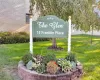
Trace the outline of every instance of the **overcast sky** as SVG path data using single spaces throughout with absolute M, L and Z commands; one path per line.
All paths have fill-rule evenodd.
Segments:
M 100 15 L 100 11 L 97 7 L 93 10 L 97 13 L 98 13 L 99 17 Z M 96 0 L 96 2 L 100 1 L 100 0 Z
M 96 0 L 96 2 L 100 1 L 100 0 Z

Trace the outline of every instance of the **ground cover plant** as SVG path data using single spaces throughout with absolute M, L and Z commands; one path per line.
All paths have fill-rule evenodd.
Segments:
M 72 36 L 72 52 L 74 52 L 75 53 L 78 60 L 83 64 L 84 68 L 84 74 L 82 78 L 82 80 L 100 80 L 100 73 L 99 75 L 100 71 L 100 37 L 96 36 L 93 36 L 93 42 L 91 45 L 90 40 L 91 37 L 87 35 L 75 35 L 77 36 Z M 16 76 L 11 74 L 14 73 L 17 71 L 17 65 L 18 63 L 25 54 L 29 52 L 29 43 L 23 43 L 21 44 L 0 44 L 0 80 L 16 80 L 15 78 L 19 79 L 17 78 L 19 77 L 14 77 Z M 34 45 L 34 54 L 39 54 L 44 55 L 48 52 L 52 52 L 55 53 L 56 57 L 59 58 L 64 58 L 66 56 L 67 52 L 67 39 L 57 39 L 58 46 L 62 47 L 63 48 L 65 49 L 62 51 L 47 50 L 47 47 L 51 45 L 52 44 L 51 41 L 39 42 L 35 42 Z

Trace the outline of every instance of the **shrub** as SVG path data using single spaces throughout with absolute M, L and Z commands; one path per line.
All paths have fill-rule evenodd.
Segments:
M 0 32 L 0 44 L 7 44 L 20 43 L 24 43 L 29 42 L 29 34 L 25 32 L 12 33 L 10 32 Z M 33 40 L 34 42 L 39 41 L 48 41 L 50 39 L 48 38 L 33 38 Z
M 45 65 L 49 62 L 52 61 L 56 61 L 56 57 L 55 54 L 51 53 L 47 53 L 43 58 L 43 62 Z
M 49 38 L 34 38 L 33 40 L 34 42 L 43 41 L 49 41 L 51 39 Z
M 0 32 L 0 37 L 6 36 L 10 36 L 11 34 L 11 32 Z
M 36 68 L 36 71 L 39 73 L 45 73 L 46 68 L 45 64 L 42 64 Z
M 29 42 L 29 35 L 25 32 L 14 33 L 8 32 L 1 32 L 0 35 L 0 43 L 3 44 L 7 44 L 18 43 L 22 43 Z
M 63 72 L 67 72 L 71 69 L 71 65 L 70 62 L 65 59 L 59 59 L 57 62 L 58 64 L 61 68 Z
M 17 33 L 20 35 L 24 35 L 28 36 L 29 35 L 25 32 L 21 32 Z
M 71 61 L 76 62 L 76 58 L 75 54 L 71 53 L 69 53 L 66 58 L 68 61 L 73 62 Z
M 28 35 L 25 34 L 15 33 L 11 35 L 13 36 L 12 37 L 16 44 L 17 43 L 22 43 L 29 42 L 29 35 L 27 34 Z
M 27 54 L 22 57 L 22 61 L 23 61 L 25 65 L 31 60 L 33 60 L 32 55 L 33 54 L 28 54 L 30 53 Z
M 59 69 L 59 68 L 55 61 L 51 61 L 47 63 L 47 70 L 46 71 L 51 74 L 56 74 Z

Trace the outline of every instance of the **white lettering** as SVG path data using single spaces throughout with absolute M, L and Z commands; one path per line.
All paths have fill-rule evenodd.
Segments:
M 48 28 L 50 26 L 53 30 L 58 29 L 64 28 L 63 27 L 63 25 L 59 25 L 58 22 L 54 22 L 49 24 L 45 24 L 44 22 L 37 22 L 37 23 L 39 26 L 39 28 Z
M 42 31 L 37 31 L 37 34 L 48 34 L 46 35 L 50 34 L 54 34 L 54 32 L 50 31 L 46 32 Z
M 50 23 L 49 25 L 52 29 L 53 28 L 54 31 L 56 28 L 63 28 L 63 25 L 59 25 L 58 22 L 52 22 L 54 23 Z
M 37 31 L 37 34 L 42 34 L 51 35 L 49 34 L 58 35 L 64 35 L 64 32 L 54 31 L 56 32 L 50 31 L 46 31 L 48 32 L 42 31 Z
M 47 28 L 49 26 L 43 22 L 39 22 L 37 23 L 39 26 L 39 28 Z
M 55 31 L 55 34 L 60 35 L 64 35 L 64 32 Z

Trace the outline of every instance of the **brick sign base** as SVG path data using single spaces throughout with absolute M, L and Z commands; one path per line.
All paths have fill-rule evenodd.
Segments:
M 34 71 L 29 70 L 28 71 L 21 60 L 18 65 L 18 73 L 19 77 L 23 80 L 79 80 L 80 76 L 81 78 L 82 72 L 82 66 L 77 67 L 77 69 L 72 71 L 72 72 L 61 74 L 54 75 L 44 74 L 40 74 Z

